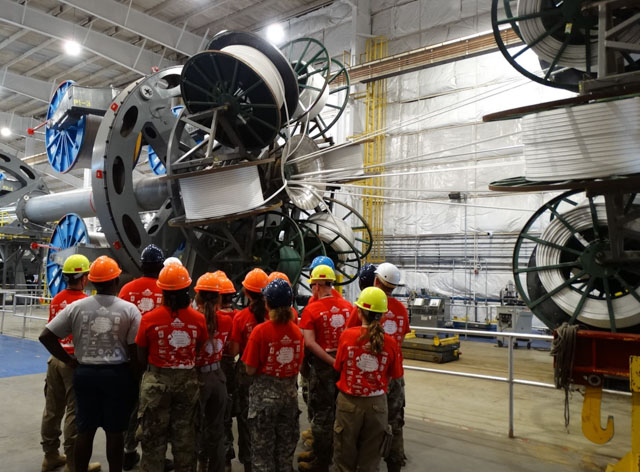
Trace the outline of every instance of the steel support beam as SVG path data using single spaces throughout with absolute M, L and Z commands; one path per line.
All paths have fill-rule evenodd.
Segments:
M 151 51 L 82 26 L 76 23 L 58 18 L 38 9 L 29 7 L 27 3 L 21 5 L 10 0 L 0 0 L 0 21 L 16 26 L 28 29 L 32 31 L 62 40 L 74 38 L 86 49 L 123 67 L 143 75 L 151 73 L 153 67 L 163 68 L 175 65 L 175 63 Z
M 54 82 L 47 82 L 31 77 L 26 77 L 5 69 L 0 71 L 0 86 L 9 90 L 42 102 L 48 103 L 55 86 Z M 3 9 L 0 4 L 0 11 Z
M 126 29 L 184 55 L 190 56 L 200 51 L 207 38 L 196 35 L 188 31 L 184 27 L 173 25 L 130 7 L 130 3 L 125 4 L 112 0 L 60 0 L 60 2 L 73 7 L 122 28 Z

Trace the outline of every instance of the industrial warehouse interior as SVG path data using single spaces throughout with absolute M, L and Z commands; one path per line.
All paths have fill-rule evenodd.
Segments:
M 640 471 L 640 103 L 640 1 L 629 0 L 0 0 L 0 470 L 9 472 L 50 471 L 390 471 Z

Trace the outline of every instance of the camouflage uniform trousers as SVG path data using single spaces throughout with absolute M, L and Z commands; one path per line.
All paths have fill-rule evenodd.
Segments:
M 389 468 L 395 465 L 403 466 L 406 465 L 406 459 L 404 451 L 403 442 L 404 411 L 405 403 L 405 386 L 404 377 L 390 380 L 389 385 L 387 398 L 388 406 L 388 422 L 391 427 L 393 436 L 389 455 L 385 459 Z
M 195 422 L 198 404 L 199 388 L 196 369 L 165 369 L 149 366 L 142 379 L 139 402 L 137 438 L 141 441 L 142 455 L 140 470 L 144 472 L 160 472 L 164 470 L 164 466 L 167 444 L 171 443 L 175 469 L 176 472 L 194 472 L 196 465 L 196 445 Z
M 336 472 L 377 472 L 381 458 L 380 450 L 385 434 L 388 418 L 386 394 L 370 397 L 361 397 L 353 396 L 340 392 L 336 404 L 336 417 L 334 425 L 334 451 L 333 460 Z
M 61 431 L 61 424 L 64 416 L 64 451 L 68 458 L 72 460 L 77 431 L 75 420 L 75 397 L 73 387 L 73 369 L 54 357 L 50 357 L 48 361 L 44 392 L 45 396 L 45 406 L 41 426 L 41 444 L 45 454 L 55 453 L 59 451 Z
M 203 466 L 204 471 L 215 472 L 222 471 L 225 465 L 224 418 L 227 400 L 226 378 L 223 371 L 219 368 L 209 372 L 199 372 L 198 376 L 200 385 L 200 413 L 198 417 L 198 459 Z
M 226 377 L 227 397 L 227 401 L 225 411 L 224 425 L 225 437 L 224 443 L 225 445 L 225 457 L 228 462 L 234 458 L 235 458 L 234 441 L 232 425 L 233 423 L 233 404 L 235 392 L 235 362 L 233 357 L 229 356 L 223 356 L 221 363 L 221 367 Z
M 251 441 L 248 423 L 249 395 L 249 391 L 253 378 L 247 374 L 245 364 L 239 360 L 236 364 L 236 388 L 234 402 L 234 408 L 236 415 L 238 430 L 238 459 L 243 464 L 251 464 Z
M 321 467 L 327 467 L 331 464 L 334 420 L 335 416 L 335 404 L 338 391 L 336 385 L 339 378 L 338 372 L 334 370 L 332 366 L 315 357 L 311 358 L 311 371 L 309 381 L 309 404 L 313 413 L 312 423 L 313 447 L 313 452 L 316 458 L 316 463 Z
M 299 435 L 299 420 L 298 395 L 296 381 L 297 377 L 280 378 L 262 375 L 255 378 L 250 388 L 248 419 L 251 436 L 252 454 L 252 472 L 293 472 L 293 458 Z

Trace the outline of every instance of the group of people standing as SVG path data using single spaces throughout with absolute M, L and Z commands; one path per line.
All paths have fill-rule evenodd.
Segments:
M 333 262 L 324 256 L 314 259 L 309 283 L 313 293 L 300 318 L 293 305 L 294 293 L 286 274 L 253 269 L 244 278 L 242 291 L 249 305 L 238 312 L 232 304 L 237 289 L 222 271 L 202 275 L 195 284 L 195 299 L 189 297 L 192 280 L 188 271 L 176 258 L 165 259 L 161 249 L 151 244 L 141 254 L 143 276 L 118 289 L 121 270 L 115 261 L 103 255 L 91 263 L 82 255 L 69 256 L 62 269 L 68 286 L 51 301 L 50 320 L 39 339 L 50 352 L 45 391 L 46 404 L 42 422 L 43 472 L 65 465 L 65 471 L 99 471 L 100 463 L 90 463 L 94 436 L 98 427 L 105 429 L 110 472 L 132 469 L 140 460 L 140 470 L 154 472 L 167 470 L 209 472 L 229 471 L 235 453 L 231 422 L 235 415 L 238 427 L 238 458 L 246 471 L 292 471 L 296 446 L 300 437 L 298 387 L 302 383 L 311 429 L 301 433 L 308 450 L 298 456 L 298 470 L 327 472 L 332 463 L 337 471 L 375 471 L 384 456 L 389 471 L 398 471 L 405 464 L 402 435 L 404 411 L 404 388 L 400 345 L 410 326 L 405 307 L 389 295 L 400 282 L 400 272 L 393 264 L 365 265 L 360 272 L 361 293 L 353 306 L 333 288 L 336 278 Z M 64 455 L 59 454 L 60 423 L 65 414 Z M 89 281 L 97 292 L 90 298 L 83 293 Z M 171 444 L 172 462 L 166 458 L 167 445 Z M 136 451 L 140 441 L 142 456 Z

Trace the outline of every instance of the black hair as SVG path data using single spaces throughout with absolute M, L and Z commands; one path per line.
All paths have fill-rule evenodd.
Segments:
M 267 313 L 264 297 L 261 292 L 255 292 L 244 288 L 245 293 L 250 301 L 249 309 L 254 316 L 258 325 L 265 320 Z
M 223 293 L 225 294 L 220 294 L 220 305 L 223 307 L 232 306 L 233 304 L 233 298 L 235 295 L 235 293 Z
M 375 312 L 358 307 L 364 319 L 368 325 L 367 330 L 358 340 L 368 339 L 370 344 L 370 349 L 373 354 L 378 354 L 383 351 L 384 343 L 384 331 L 380 322 L 382 313 Z
M 202 306 L 204 309 L 203 313 L 205 317 L 210 338 L 213 338 L 214 334 L 217 330 L 217 309 L 220 298 L 218 292 L 201 290 L 196 293 L 195 300 L 198 306 Z
M 172 313 L 172 316 L 176 317 L 179 309 L 185 308 L 189 306 L 191 300 L 189 296 L 188 287 L 178 290 L 163 290 L 163 305 L 168 307 Z

